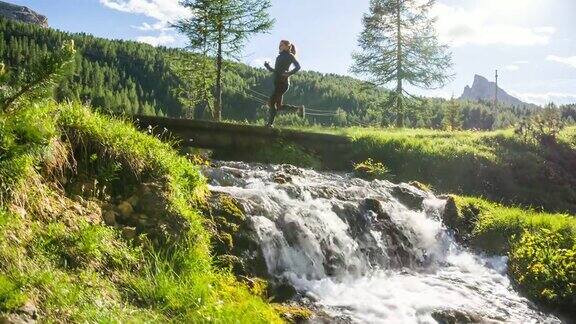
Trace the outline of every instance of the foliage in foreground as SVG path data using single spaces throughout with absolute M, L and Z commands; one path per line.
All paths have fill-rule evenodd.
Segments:
M 478 198 L 453 196 L 447 207 L 448 212 L 445 221 L 449 227 L 455 230 L 458 238 L 465 243 L 488 254 L 505 254 L 509 255 L 508 271 L 514 283 L 530 298 L 553 308 L 565 311 L 573 310 L 576 304 L 576 218 L 569 215 L 540 213 L 530 210 L 506 207 Z
M 279 322 L 275 311 L 259 297 L 254 296 L 228 272 L 214 267 L 210 255 L 209 236 L 201 216 L 193 207 L 196 201 L 203 199 L 205 189 L 204 182 L 195 166 L 175 152 L 169 145 L 137 131 L 126 123 L 91 113 L 84 107 L 73 104 L 58 106 L 49 101 L 22 107 L 10 114 L 0 114 L 0 308 L 0 312 L 13 313 L 29 302 L 37 306 L 39 317 L 44 321 L 101 322 L 167 322 L 202 321 Z M 143 235 L 132 241 L 123 238 L 121 229 L 102 225 L 101 202 L 91 197 L 67 197 L 54 180 L 67 175 L 73 165 L 81 166 L 86 158 L 95 154 L 112 163 L 120 163 L 121 168 L 113 168 L 115 185 L 129 179 L 158 181 L 168 201 L 167 209 L 188 221 L 189 227 L 182 238 L 168 246 L 154 244 Z M 77 156 L 72 152 L 85 152 Z

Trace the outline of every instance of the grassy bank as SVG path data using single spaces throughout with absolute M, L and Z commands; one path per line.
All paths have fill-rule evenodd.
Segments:
M 509 255 L 508 269 L 510 276 L 517 287 L 531 299 L 556 310 L 573 315 L 576 308 L 576 218 L 568 215 L 541 213 L 530 210 L 506 207 L 477 198 L 452 196 L 447 206 L 445 221 L 448 227 L 454 229 L 459 240 L 472 247 L 489 254 Z
M 189 322 L 193 321 L 240 322 L 280 322 L 277 313 L 260 297 L 253 295 L 248 287 L 240 283 L 227 271 L 214 267 L 210 253 L 210 236 L 195 206 L 203 200 L 206 192 L 205 183 L 195 166 L 175 152 L 170 145 L 138 132 L 126 123 L 95 114 L 78 105 L 57 105 L 47 102 L 20 108 L 14 112 L 0 115 L 0 310 L 6 316 L 37 317 L 46 322 Z M 122 221 L 111 221 L 115 226 L 106 226 L 102 220 L 116 208 L 117 201 L 130 201 L 148 215 L 126 214 Z M 163 206 L 157 210 L 155 206 L 142 207 L 132 199 L 144 183 L 146 193 L 156 198 L 154 204 Z
M 377 162 L 383 163 L 396 181 L 409 181 L 416 180 L 430 185 L 438 192 L 453 193 L 485 197 L 493 201 L 542 208 L 546 210 L 576 213 L 576 126 L 563 130 L 556 144 L 545 147 L 525 142 L 511 130 L 491 132 L 474 132 L 470 131 L 450 132 L 416 129 L 402 129 L 328 128 L 310 128 L 298 129 L 305 131 L 329 133 L 353 138 L 353 143 L 348 152 L 341 152 L 333 157 L 337 159 L 345 159 L 342 164 L 351 170 L 354 163 L 364 161 L 370 158 Z

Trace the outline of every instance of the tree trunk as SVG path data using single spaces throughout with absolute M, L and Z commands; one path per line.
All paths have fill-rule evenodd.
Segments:
M 396 107 L 397 111 L 396 126 L 400 128 L 404 126 L 403 96 L 403 87 L 402 80 L 403 82 L 402 49 L 401 10 L 401 0 L 396 0 L 397 9 L 396 16 L 397 38 L 397 56 L 396 60 L 397 64 L 397 76 L 396 99 Z
M 222 116 L 222 68 L 223 64 L 222 41 L 222 32 L 220 29 L 218 37 L 218 44 L 216 62 L 216 72 L 215 97 L 214 116 L 213 116 L 215 120 L 220 121 Z

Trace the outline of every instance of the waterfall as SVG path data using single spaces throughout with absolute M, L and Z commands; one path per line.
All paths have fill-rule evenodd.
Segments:
M 238 162 L 216 162 L 216 166 L 204 168 L 211 190 L 229 194 L 238 200 L 245 210 L 250 229 L 257 238 L 270 278 L 286 280 L 304 296 L 333 316 L 359 323 L 432 323 L 454 320 L 458 322 L 479 322 L 556 323 L 558 319 L 540 312 L 527 300 L 514 291 L 506 274 L 506 257 L 487 258 L 470 252 L 457 244 L 441 222 L 445 201 L 428 192 L 407 184 L 395 184 L 388 181 L 367 181 L 345 174 L 318 172 L 286 165 L 267 165 Z

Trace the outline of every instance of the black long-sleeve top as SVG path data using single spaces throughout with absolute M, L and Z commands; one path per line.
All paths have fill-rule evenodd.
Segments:
M 264 65 L 269 71 L 274 73 L 274 77 L 276 82 L 284 81 L 289 82 L 289 77 L 297 72 L 302 68 L 294 55 L 286 51 L 282 51 L 276 59 L 275 66 L 274 68 L 271 68 L 269 64 Z M 295 68 L 289 71 L 289 69 L 293 63 Z

